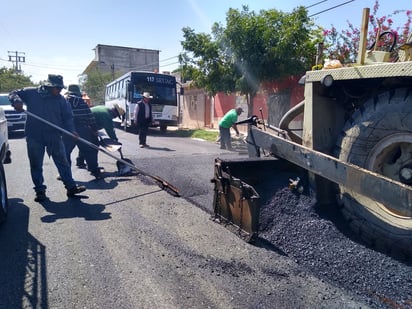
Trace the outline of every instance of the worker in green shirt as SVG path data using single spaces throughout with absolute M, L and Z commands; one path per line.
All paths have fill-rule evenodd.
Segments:
M 107 107 L 102 105 L 95 106 L 91 108 L 92 113 L 95 118 L 98 130 L 104 129 L 109 137 L 115 141 L 119 141 L 115 133 L 113 119 L 117 117 L 122 118 L 125 112 L 118 104 L 114 104 L 112 108 Z
M 104 129 L 109 137 L 110 138 L 115 141 L 119 141 L 115 133 L 113 119 L 117 117 L 121 119 L 125 115 L 125 111 L 118 104 L 114 104 L 112 108 L 103 105 L 99 105 L 95 106 L 90 109 L 95 118 L 97 129 L 98 130 Z M 83 153 L 79 150 L 79 154 L 76 160 L 76 165 L 81 168 L 86 168 L 85 159 Z
M 237 136 L 239 136 L 239 132 L 236 124 L 238 117 L 243 111 L 242 107 L 238 107 L 228 111 L 219 122 L 220 140 L 220 148 L 223 149 L 232 150 L 230 128 L 233 128 L 235 131 Z

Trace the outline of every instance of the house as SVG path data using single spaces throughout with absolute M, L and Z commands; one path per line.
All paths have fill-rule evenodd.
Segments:
M 98 69 L 99 71 L 106 72 L 111 72 L 113 79 L 118 76 L 130 71 L 140 71 L 159 72 L 159 50 L 136 48 L 99 44 L 94 49 L 95 53 L 95 57 L 82 73 L 85 75 L 92 70 Z
M 232 108 L 240 106 L 245 112 L 240 115 L 239 120 L 244 120 L 250 115 L 255 115 L 266 120 L 270 124 L 278 126 L 280 120 L 287 110 L 303 100 L 303 87 L 298 85 L 298 77 L 291 77 L 280 81 L 263 83 L 260 90 L 254 99 L 254 110 L 249 112 L 245 96 L 237 94 L 231 94 L 219 93 L 212 97 L 207 94 L 204 90 L 194 88 L 189 81 L 183 84 L 179 83 L 177 87 L 184 87 L 184 95 L 180 95 L 178 100 L 179 108 L 179 126 L 183 128 L 193 129 L 206 128 L 218 128 L 218 123 L 225 113 Z M 92 70 L 98 70 L 104 72 L 111 72 L 113 79 L 118 76 L 130 71 L 140 71 L 159 72 L 159 50 L 136 48 L 98 44 L 94 49 L 95 53 L 95 57 L 82 73 L 85 75 Z M 240 130 L 245 131 L 248 127 L 242 126 Z M 177 80 L 181 79 L 176 75 Z
M 231 94 L 219 93 L 212 97 L 207 94 L 203 89 L 193 88 L 189 82 L 183 85 L 185 89 L 184 94 L 180 99 L 180 126 L 183 128 L 193 129 L 206 128 L 218 128 L 218 124 L 220 120 L 227 111 L 238 106 L 242 107 L 245 112 L 239 116 L 239 121 L 245 119 L 250 115 L 255 115 L 266 120 L 267 123 L 278 126 L 280 120 L 289 109 L 303 100 L 304 88 L 298 84 L 299 77 L 291 77 L 280 81 L 263 83 L 260 90 L 254 99 L 254 108 L 252 112 L 248 112 L 248 107 L 245 96 L 237 94 Z M 239 128 L 243 133 L 248 129 L 245 125 Z

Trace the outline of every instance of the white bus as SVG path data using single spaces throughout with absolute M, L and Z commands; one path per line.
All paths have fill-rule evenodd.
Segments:
M 168 126 L 177 126 L 178 119 L 177 96 L 177 90 L 176 79 L 173 75 L 160 74 L 151 72 L 131 71 L 111 82 L 106 86 L 105 95 L 105 105 L 111 108 L 115 102 L 126 111 L 126 113 L 121 125 L 129 127 L 134 127 L 135 125 L 133 121 L 135 105 L 142 99 L 143 92 L 149 92 L 153 98 L 151 100 L 154 125 L 160 127 L 161 132 L 165 132 Z M 113 121 L 119 121 L 117 117 Z

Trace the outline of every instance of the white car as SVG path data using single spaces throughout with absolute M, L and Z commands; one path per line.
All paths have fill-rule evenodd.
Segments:
M 21 112 L 15 111 L 10 102 L 8 98 L 8 93 L 0 93 L 0 107 L 3 108 L 7 122 L 8 132 L 19 130 L 24 130 L 27 116 L 26 114 Z
M 11 163 L 11 153 L 9 149 L 8 136 L 8 126 L 7 121 L 4 110 L 0 106 L 0 224 L 6 219 L 8 212 L 8 199 L 6 182 L 6 178 L 3 164 Z

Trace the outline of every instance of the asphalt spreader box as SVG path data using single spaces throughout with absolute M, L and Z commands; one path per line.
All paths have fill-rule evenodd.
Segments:
M 224 160 L 216 157 L 214 165 L 214 178 L 211 180 L 214 185 L 214 192 L 213 205 L 214 213 L 212 217 L 214 221 L 224 225 L 227 228 L 249 243 L 253 243 L 257 240 L 259 231 L 259 220 L 261 203 L 269 199 L 277 188 L 287 186 L 294 190 L 297 183 L 296 179 L 304 179 L 306 176 L 303 170 L 287 161 L 275 158 L 244 159 L 232 160 Z

